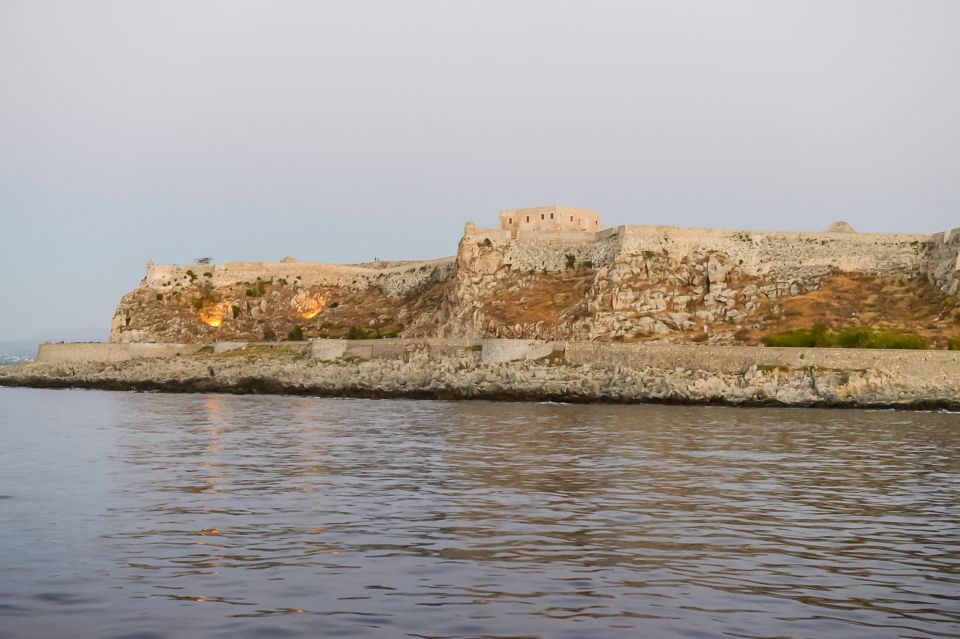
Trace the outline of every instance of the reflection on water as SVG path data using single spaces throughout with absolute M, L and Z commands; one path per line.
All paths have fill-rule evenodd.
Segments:
M 345 400 L 303 398 L 166 395 L 0 389 L 0 637 L 98 636 L 119 637 L 211 636 L 548 637 L 944 637 L 960 635 L 960 414 Z

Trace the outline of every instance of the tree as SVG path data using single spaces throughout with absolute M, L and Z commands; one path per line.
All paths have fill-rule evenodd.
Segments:
M 198 257 L 200 258 L 196 258 L 195 262 L 198 264 L 203 265 L 207 265 L 211 263 L 212 258 L 210 257 Z

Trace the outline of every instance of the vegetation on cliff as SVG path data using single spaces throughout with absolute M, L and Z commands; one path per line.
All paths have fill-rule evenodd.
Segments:
M 924 349 L 927 345 L 926 339 L 918 334 L 892 330 L 875 331 L 866 327 L 850 328 L 834 331 L 823 324 L 819 324 L 808 330 L 801 329 L 784 332 L 764 338 L 763 343 L 768 346 L 777 347 L 857 348 L 878 349 Z

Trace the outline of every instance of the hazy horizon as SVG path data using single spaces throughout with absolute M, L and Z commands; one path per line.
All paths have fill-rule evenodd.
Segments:
M 304 261 L 339 262 L 452 256 L 466 220 L 494 227 L 498 210 L 556 203 L 600 210 L 605 225 L 644 224 L 739 229 L 820 230 L 843 218 L 860 231 L 930 233 L 960 226 L 960 1 L 823 1 L 517 2 L 453 3 L 437 1 L 331 3 L 169 0 L 162 2 L 0 0 L 0 265 L 6 275 L 0 340 L 64 336 L 81 327 L 101 327 L 105 335 L 119 297 L 139 284 L 146 261 L 183 264 L 203 255 L 221 261 L 275 261 L 289 255 Z

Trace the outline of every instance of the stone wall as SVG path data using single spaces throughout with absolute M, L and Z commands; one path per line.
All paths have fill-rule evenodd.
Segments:
M 696 252 L 717 253 L 726 256 L 751 276 L 776 279 L 799 279 L 818 276 L 833 270 L 874 275 L 921 273 L 925 268 L 932 237 L 924 235 L 828 232 L 816 233 L 786 232 L 732 231 L 641 226 L 627 226 L 616 229 L 624 235 L 623 253 L 637 255 L 647 252 L 665 253 L 675 256 L 690 256 Z
M 949 382 L 960 383 L 960 352 L 943 351 L 807 348 L 770 348 L 766 347 L 624 344 L 589 342 L 572 342 L 563 344 L 563 358 L 569 364 L 631 369 L 653 368 L 666 369 L 704 370 L 720 373 L 740 373 L 752 367 L 791 369 L 818 369 L 840 371 L 883 371 L 904 379 L 920 379 L 933 383 Z
M 703 371 L 719 374 L 739 374 L 753 367 L 764 369 L 846 371 L 855 372 L 882 371 L 903 380 L 919 379 L 932 384 L 960 384 L 960 352 L 945 351 L 740 347 L 689 345 L 620 344 L 605 342 L 550 342 L 539 340 L 392 339 L 388 340 L 313 340 L 305 342 L 216 344 L 208 346 L 214 353 L 248 348 L 290 350 L 321 361 L 348 359 L 377 360 L 408 360 L 414 353 L 438 359 L 472 351 L 479 351 L 481 364 L 492 365 L 513 361 L 543 360 L 552 357 L 554 362 L 576 367 L 639 370 L 648 369 Z M 196 344 L 42 344 L 38 350 L 37 361 L 48 363 L 108 363 L 144 359 L 168 359 L 196 353 L 203 346 Z
M 340 287 L 358 290 L 374 287 L 391 296 L 401 296 L 435 282 L 447 279 L 453 266 L 454 257 L 433 260 L 406 262 L 384 268 L 356 265 L 340 265 L 291 261 L 275 263 L 251 262 L 239 262 L 210 265 L 168 266 L 158 266 L 148 263 L 146 276 L 141 285 L 159 289 L 176 285 L 207 281 L 215 287 L 229 286 L 234 284 L 283 279 L 290 283 L 305 286 L 325 286 Z
M 956 262 L 960 232 L 935 235 L 826 232 L 819 233 L 732 231 L 651 226 L 620 226 L 595 233 L 585 233 L 574 231 L 542 231 L 523 233 L 514 238 L 502 230 L 468 227 L 463 241 L 491 242 L 505 247 L 504 262 L 516 269 L 563 271 L 566 267 L 566 254 L 574 254 L 580 260 L 588 260 L 597 268 L 610 265 L 616 258 L 664 255 L 679 259 L 699 253 L 716 253 L 726 256 L 751 276 L 794 279 L 804 276 L 817 276 L 833 270 L 874 275 L 925 273 L 932 246 L 936 245 L 945 253 L 951 252 Z
M 202 344 L 137 343 L 48 343 L 39 345 L 36 361 L 43 362 L 77 363 L 94 362 L 111 363 L 139 359 L 167 359 L 180 355 L 192 354 L 202 348 Z

